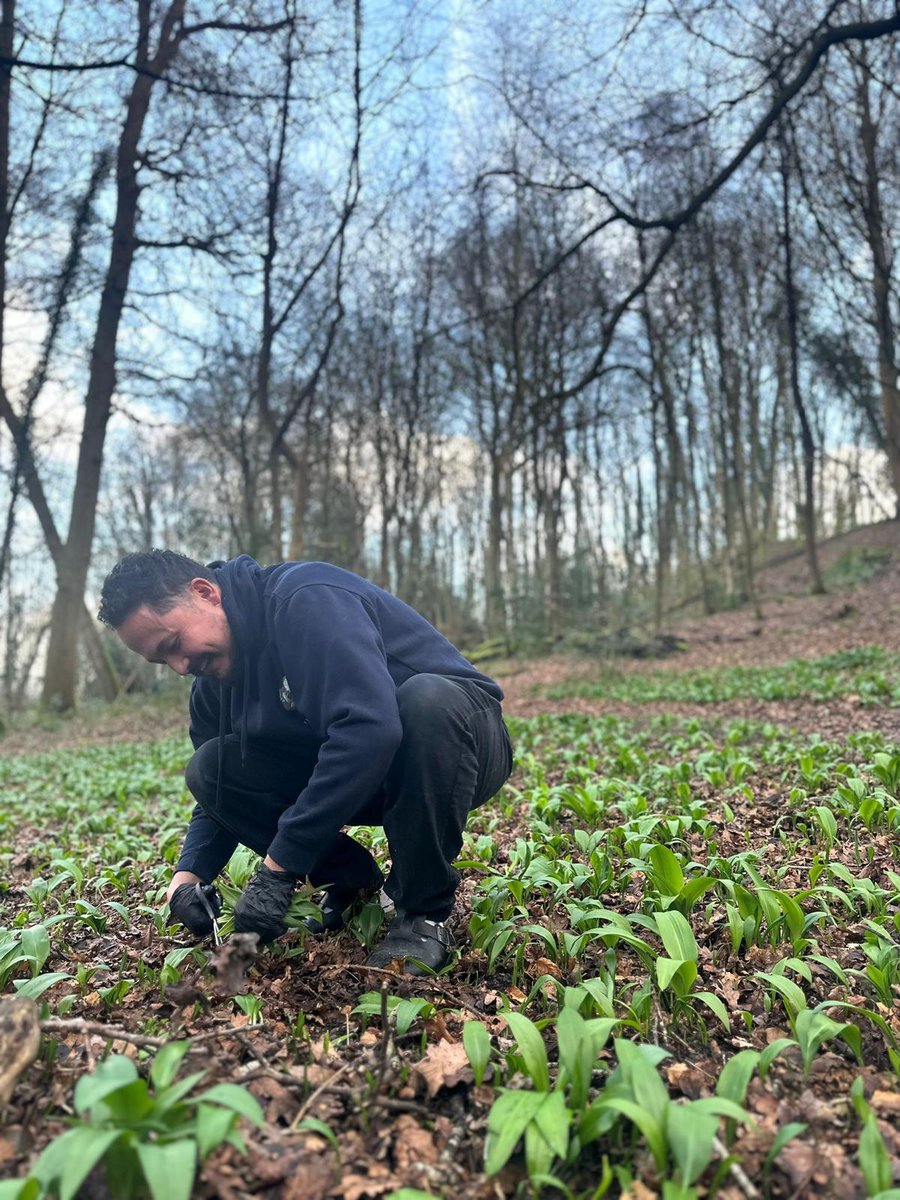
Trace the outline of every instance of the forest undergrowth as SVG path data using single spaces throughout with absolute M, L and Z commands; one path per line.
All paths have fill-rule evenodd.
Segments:
M 44 1196 L 316 1200 L 320 1197 L 626 1197 L 630 1200 L 900 1198 L 900 696 L 895 652 L 875 646 L 717 675 L 716 669 L 603 673 L 592 683 L 552 684 L 551 710 L 509 718 L 518 753 L 515 773 L 500 795 L 472 816 L 462 854 L 464 879 L 452 923 L 458 944 L 449 971 L 436 978 L 412 978 L 365 968 L 367 948 L 383 934 L 378 903 L 360 905 L 342 934 L 313 939 L 296 930 L 256 957 L 227 932 L 231 905 L 254 868 L 253 855 L 239 851 L 228 868 L 223 946 L 195 943 L 167 921 L 163 896 L 190 806 L 181 775 L 191 748 L 183 736 L 5 755 L 1 762 L 0 990 L 22 1002 L 0 1021 L 0 1093 L 11 1087 L 0 1142 L 0 1200 Z M 592 687 L 624 712 L 565 711 L 576 690 Z M 776 722 L 743 716 L 742 702 L 780 703 L 786 719 Z M 791 705 L 801 703 L 826 733 L 790 725 Z M 382 861 L 388 852 L 380 830 L 359 831 Z M 842 731 L 832 716 L 849 705 L 859 719 Z M 312 901 L 300 893 L 292 911 L 297 925 Z

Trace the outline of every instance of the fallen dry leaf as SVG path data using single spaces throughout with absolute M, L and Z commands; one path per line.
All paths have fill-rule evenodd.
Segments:
M 560 978 L 560 972 L 558 966 L 553 962 L 545 957 L 540 957 L 534 961 L 528 969 L 528 973 L 530 977 L 535 978 L 545 975 L 549 975 L 555 978 Z
M 317 1087 L 331 1079 L 335 1072 L 333 1067 L 310 1061 L 308 1064 L 289 1066 L 288 1071 L 290 1076 L 303 1082 L 310 1087 Z
M 873 1108 L 882 1113 L 900 1113 L 900 1093 L 880 1090 L 875 1090 L 871 1098 L 870 1102 Z
M 432 1018 L 427 1019 L 424 1023 L 429 1039 L 433 1038 L 437 1040 L 455 1041 L 456 1040 L 449 1031 L 445 1014 L 439 1012 Z
M 413 1065 L 412 1074 L 419 1077 L 426 1085 L 428 1097 L 433 1098 L 441 1088 L 451 1088 L 462 1082 L 472 1082 L 474 1078 L 463 1044 L 442 1041 L 428 1046 L 425 1057 Z
M 773 1025 L 765 1028 L 765 1037 L 767 1044 L 771 1044 L 777 1040 L 783 1038 L 790 1037 L 790 1032 L 777 1026 Z
M 279 1118 L 285 1118 L 290 1123 L 300 1106 L 295 1094 L 274 1079 L 265 1077 L 250 1082 L 249 1089 L 262 1104 L 265 1109 L 265 1117 L 267 1122 L 272 1125 L 277 1124 Z
M 286 1179 L 283 1189 L 280 1194 L 283 1200 L 323 1200 L 334 1193 L 336 1174 L 333 1164 L 326 1156 L 304 1161 L 290 1177 Z
M 735 973 L 724 971 L 718 975 L 717 982 L 718 989 L 725 1001 L 727 1006 L 733 1009 L 740 1007 L 740 979 Z
M 798 1096 L 791 1096 L 787 1097 L 779 1103 L 776 1119 L 779 1125 L 784 1125 L 796 1120 L 807 1122 L 833 1123 L 838 1120 L 835 1110 L 825 1101 L 817 1097 L 811 1089 L 806 1089 Z
M 846 1150 L 838 1143 L 830 1144 L 818 1144 L 817 1151 L 818 1162 L 813 1177 L 813 1181 L 823 1186 L 840 1177 L 846 1177 L 848 1170 L 855 1172 L 855 1167 L 848 1163 Z M 841 1191 L 832 1189 L 836 1195 L 852 1195 L 857 1194 L 855 1189 Z
M 214 1193 L 219 1200 L 241 1200 L 242 1190 L 240 1186 L 240 1179 L 236 1177 L 233 1168 L 223 1165 L 207 1162 L 203 1172 L 203 1179 L 214 1188 Z M 309 1200 L 318 1200 L 318 1197 L 310 1197 Z
M 339 1194 L 343 1200 L 368 1200 L 379 1197 L 387 1192 L 394 1190 L 399 1186 L 394 1176 L 384 1167 L 374 1162 L 370 1167 L 367 1175 L 351 1173 L 344 1175 L 341 1181 Z
M 441 1115 L 436 1118 L 434 1122 L 434 1136 L 439 1150 L 442 1150 L 455 1131 L 455 1125 L 448 1117 Z
M 334 1063 L 339 1063 L 340 1059 L 336 1049 L 333 1043 L 329 1038 L 326 1044 L 326 1039 L 323 1037 L 309 1042 L 309 1055 L 310 1061 L 321 1064 Z
M 817 1154 L 815 1148 L 809 1144 L 796 1141 L 792 1141 L 781 1151 L 776 1160 L 777 1164 L 788 1175 L 793 1189 L 798 1192 L 809 1183 L 818 1164 Z
M 751 1109 L 760 1115 L 774 1120 L 777 1116 L 779 1104 L 776 1098 L 767 1092 L 760 1091 L 756 1094 L 752 1095 L 749 1102 Z
M 253 1154 L 252 1167 L 254 1179 L 267 1186 L 281 1182 L 287 1178 L 291 1178 L 302 1170 L 305 1164 L 303 1155 L 298 1151 L 287 1151 L 283 1149 L 276 1155 Z
M 621 1200 L 658 1200 L 658 1192 L 639 1181 L 634 1181 L 621 1193 Z
M 400 1115 L 395 1124 L 394 1158 L 397 1168 L 407 1168 L 416 1164 L 438 1162 L 438 1151 L 431 1133 L 420 1126 L 411 1115 Z
M 680 1061 L 666 1066 L 665 1071 L 669 1084 L 681 1091 L 683 1095 L 693 1099 L 699 1098 L 708 1088 L 708 1078 L 705 1072 L 694 1066 Z

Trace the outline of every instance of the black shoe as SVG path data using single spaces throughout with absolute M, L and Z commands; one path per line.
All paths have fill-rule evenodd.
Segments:
M 394 920 L 384 940 L 370 955 L 367 965 L 372 967 L 387 968 L 394 960 L 403 962 L 403 973 L 416 976 L 423 976 L 438 972 L 447 962 L 453 938 L 443 922 L 434 921 L 423 916 L 403 915 Z

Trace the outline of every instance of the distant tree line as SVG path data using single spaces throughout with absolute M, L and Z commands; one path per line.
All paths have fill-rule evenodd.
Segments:
M 322 557 L 368 574 L 415 605 L 464 644 L 555 646 L 575 632 L 599 637 L 640 622 L 659 631 L 686 600 L 713 609 L 757 598 L 756 573 L 766 551 L 783 536 L 803 538 L 813 591 L 825 587 L 816 549 L 829 507 L 832 527 L 895 512 L 900 492 L 897 241 L 899 201 L 898 11 L 888 0 L 713 5 L 689 0 L 652 15 L 643 5 L 599 19 L 595 3 L 474 3 L 453 29 L 428 4 L 389 11 L 361 0 L 296 6 L 295 0 L 136 0 L 106 7 L 0 0 L 0 615 L 4 648 L 3 707 L 17 707 L 41 674 L 44 704 L 70 708 L 85 677 L 107 697 L 133 682 L 90 611 L 98 580 L 121 552 L 172 544 L 198 556 Z

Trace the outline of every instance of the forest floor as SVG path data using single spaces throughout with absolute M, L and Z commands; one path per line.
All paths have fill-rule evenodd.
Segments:
M 525 717 L 564 710 L 598 714 L 749 717 L 823 735 L 877 727 L 893 738 L 900 736 L 900 719 L 895 712 L 871 712 L 852 693 L 834 698 L 827 706 L 802 700 L 762 700 L 751 695 L 699 704 L 670 699 L 633 701 L 578 694 L 579 685 L 602 680 L 612 667 L 616 674 L 676 673 L 774 665 L 795 659 L 812 660 L 873 645 L 900 652 L 900 521 L 887 521 L 828 539 L 819 546 L 820 568 L 835 581 L 825 595 L 811 595 L 805 553 L 796 549 L 772 556 L 775 561 L 758 572 L 757 584 L 763 616 L 759 618 L 748 606 L 709 615 L 681 619 L 670 613 L 665 626 L 681 645 L 679 652 L 657 659 L 616 658 L 613 665 L 608 659 L 559 655 L 502 665 L 498 675 L 506 690 L 505 710 L 512 715 Z M 547 692 L 569 691 L 565 705 Z
M 23 1037 L 0 1022 L 0 1088 L 17 1077 L 0 1126 L 0 1179 L 38 1178 L 22 1198 L 44 1194 L 55 1165 L 43 1151 L 74 1122 L 82 1140 L 67 1160 L 69 1194 L 96 1200 L 140 1195 L 142 1168 L 154 1199 L 288 1200 L 559 1195 L 633 1200 L 887 1198 L 900 1180 L 900 529 L 888 522 L 824 544 L 821 559 L 834 584 L 826 596 L 808 596 L 802 556 L 761 571 L 762 621 L 745 610 L 680 621 L 673 627 L 685 649 L 656 661 L 548 659 L 503 665 L 500 676 L 517 748 L 517 770 L 498 798 L 472 816 L 462 856 L 467 864 L 452 924 L 459 949 L 451 971 L 438 979 L 415 979 L 366 969 L 367 945 L 378 939 L 379 909 L 367 904 L 339 936 L 304 939 L 298 931 L 248 962 L 232 940 L 216 953 L 166 925 L 162 899 L 188 806 L 181 775 L 188 753 L 181 701 L 129 702 L 62 721 L 31 717 L 0 740 L 0 864 L 0 993 L 33 998 L 43 1027 L 41 1052 L 31 1065 L 13 1066 Z M 148 1089 L 123 1074 L 116 1104 L 99 1099 L 109 1048 L 146 1076 L 160 1043 L 184 1042 L 184 1069 L 206 1072 L 153 1133 L 134 1105 L 135 1086 L 163 1111 L 166 1070 L 156 1066 Z M 245 1150 L 215 1141 L 243 1101 L 224 1091 L 196 1105 L 192 1099 L 217 1084 L 237 1084 L 253 1097 L 240 1124 Z M 167 1142 L 190 1148 L 153 1176 L 152 1154 Z M 101 1143 L 145 1147 L 134 1170 Z M 233 859 L 227 883 L 238 889 L 252 863 Z M 381 831 L 361 831 L 378 857 L 387 855 Z

